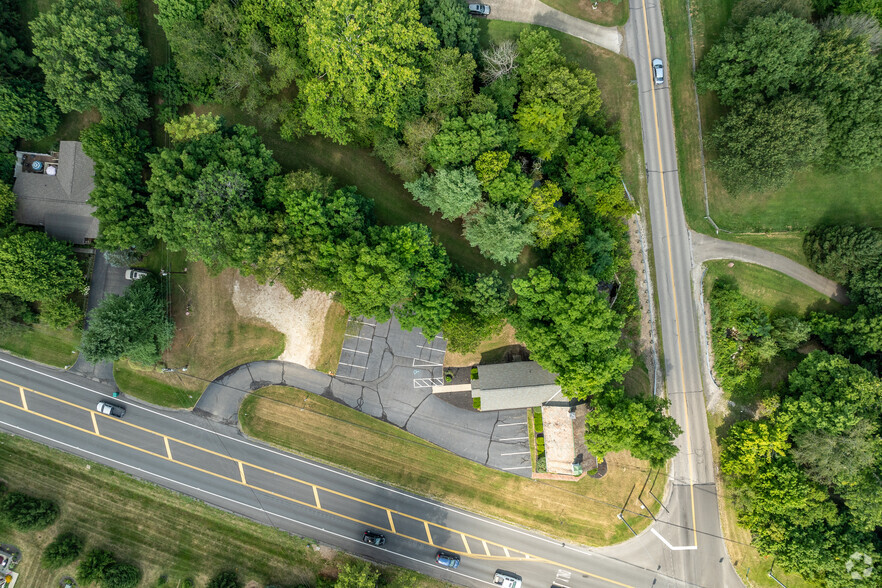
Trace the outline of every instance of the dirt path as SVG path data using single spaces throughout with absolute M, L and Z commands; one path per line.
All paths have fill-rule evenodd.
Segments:
M 302 365 L 309 368 L 314 368 L 318 360 L 323 334 L 325 317 L 332 300 L 329 295 L 318 291 L 308 290 L 299 298 L 295 299 L 284 286 L 278 283 L 271 286 L 258 284 L 253 277 L 237 277 L 232 286 L 232 299 L 236 310 L 241 316 L 258 318 L 266 321 L 287 337 L 284 351 L 277 359 Z

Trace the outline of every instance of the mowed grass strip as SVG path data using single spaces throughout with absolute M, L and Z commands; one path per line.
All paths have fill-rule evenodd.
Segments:
M 86 539 L 86 549 L 103 548 L 112 551 L 119 559 L 135 563 L 143 572 L 142 587 L 155 586 L 161 575 L 168 575 L 168 586 L 178 586 L 187 577 L 193 578 L 198 586 L 204 586 L 210 576 L 223 569 L 236 568 L 244 580 L 286 586 L 315 585 L 317 577 L 334 578 L 337 568 L 351 559 L 347 555 L 327 549 L 313 551 L 307 541 L 270 527 L 210 507 L 201 502 L 135 479 L 127 475 L 18 437 L 2 435 L 0 439 L 0 475 L 10 488 L 57 501 L 62 515 L 53 526 L 38 532 L 19 532 L 0 519 L 0 530 L 5 542 L 18 546 L 23 554 L 18 585 L 38 587 L 57 586 L 62 575 L 74 575 L 76 563 L 55 571 L 46 571 L 38 564 L 43 550 L 59 532 L 73 531 Z M 445 584 L 399 568 L 383 568 L 383 580 L 393 587 L 439 587 Z
M 280 447 L 455 506 L 585 544 L 602 545 L 623 541 L 631 534 L 615 517 L 623 505 L 631 512 L 641 512 L 637 495 L 648 475 L 646 464 L 625 453 L 609 455 L 609 474 L 600 481 L 585 477 L 580 482 L 536 481 L 491 469 L 456 456 L 398 428 L 325 398 L 294 388 L 271 386 L 249 395 L 240 408 L 239 418 L 243 431 L 248 435 Z M 650 519 L 634 515 L 626 518 L 637 531 L 647 526 Z M 664 482 L 663 475 L 656 483 L 656 491 L 660 492 Z M 628 503 L 629 492 L 637 486 Z
M 77 349 L 79 345 L 82 333 L 79 328 L 66 329 L 60 330 L 37 324 L 29 326 L 16 324 L 7 324 L 0 327 L 0 349 L 6 350 L 15 355 L 55 367 L 63 368 L 74 363 L 78 356 Z
M 586 21 L 605 26 L 622 26 L 627 22 L 629 11 L 629 2 L 622 0 L 601 0 L 596 3 L 596 9 L 594 0 L 544 0 L 543 3 L 564 13 Z
M 324 328 L 316 369 L 326 373 L 331 373 L 335 370 L 340 358 L 349 313 L 342 304 L 333 301 L 327 311 L 324 322 Z
M 170 312 L 175 322 L 176 331 L 172 346 L 163 356 L 164 365 L 177 371 L 162 374 L 160 366 L 145 368 L 126 362 L 117 362 L 114 373 L 120 375 L 117 384 L 123 392 L 152 403 L 175 408 L 188 408 L 193 406 L 209 383 L 234 367 L 248 362 L 276 358 L 284 350 L 285 336 L 261 320 L 240 317 L 233 305 L 232 296 L 235 281 L 241 278 L 236 270 L 228 269 L 217 275 L 210 274 L 203 263 L 186 261 L 184 252 L 169 252 L 162 243 L 139 265 L 158 275 L 161 268 L 173 271 L 166 278 L 171 301 Z M 186 366 L 187 372 L 179 371 Z

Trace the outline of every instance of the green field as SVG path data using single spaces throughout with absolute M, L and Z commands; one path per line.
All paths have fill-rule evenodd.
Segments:
M 623 26 L 627 21 L 629 13 L 629 3 L 624 0 L 601 0 L 597 3 L 597 7 L 593 9 L 594 0 L 545 0 L 543 3 L 564 13 L 587 21 L 606 26 Z
M 800 249 L 792 246 L 792 239 L 780 234 L 792 231 L 799 234 L 819 223 L 853 223 L 878 226 L 882 225 L 882 199 L 873 196 L 882 184 L 882 171 L 826 173 L 816 169 L 801 172 L 786 188 L 766 193 L 731 195 L 722 186 L 711 164 L 707 170 L 709 208 L 711 216 L 720 228 L 736 234 L 719 234 L 723 238 L 763 246 L 755 236 L 738 234 L 771 232 L 779 233 L 764 239 L 769 249 L 783 254 L 801 263 L 805 262 Z M 687 19 L 687 0 L 674 0 L 662 4 L 667 34 L 669 67 L 671 72 L 672 95 L 682 195 L 688 223 L 693 229 L 703 233 L 714 234 L 713 227 L 705 218 L 705 204 L 700 163 L 698 132 Z M 696 57 L 699 61 L 724 27 L 734 4 L 734 0 L 691 0 Z M 722 113 L 722 108 L 713 95 L 702 95 L 700 99 L 704 137 Z M 708 160 L 713 160 L 714 152 L 707 152 Z
M 185 578 L 193 578 L 198 586 L 204 586 L 210 576 L 223 569 L 236 568 L 243 581 L 260 583 L 248 586 L 273 584 L 281 586 L 315 585 L 318 578 L 333 580 L 340 566 L 353 560 L 350 556 L 325 547 L 320 551 L 311 549 L 308 541 L 279 530 L 208 506 L 202 502 L 136 479 L 128 475 L 15 436 L 1 435 L 0 440 L 0 474 L 10 490 L 20 490 L 39 497 L 53 499 L 60 507 L 61 517 L 49 529 L 33 532 L 16 531 L 0 518 L 3 542 L 21 548 L 22 560 L 16 570 L 20 575 L 16 585 L 22 587 L 56 587 L 63 575 L 74 575 L 75 563 L 51 572 L 39 566 L 43 548 L 60 532 L 73 531 L 86 540 L 86 550 L 100 548 L 110 550 L 121 560 L 136 564 L 143 572 L 142 588 L 157 586 L 160 576 L 167 576 L 166 587 L 177 588 Z M 441 587 L 443 583 L 404 569 L 389 566 L 382 568 L 381 584 L 396 588 Z
M 14 324 L 16 325 L 4 325 L 0 332 L 0 348 L 8 351 L 15 355 L 52 366 L 61 368 L 74 364 L 78 356 L 78 348 L 81 336 L 81 330 L 76 328 L 62 330 L 54 329 L 38 324 L 29 326 Z

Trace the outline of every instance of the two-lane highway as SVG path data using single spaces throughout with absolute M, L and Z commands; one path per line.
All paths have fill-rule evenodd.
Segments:
M 672 460 L 670 493 L 665 502 L 667 508 L 659 517 L 665 524 L 654 526 L 651 532 L 625 544 L 604 551 L 634 561 L 650 552 L 666 562 L 661 569 L 667 573 L 702 586 L 736 587 L 742 585 L 729 560 L 721 534 L 712 453 L 702 385 L 696 313 L 690 287 L 691 247 L 680 194 L 664 26 L 660 4 L 651 0 L 630 0 L 631 13 L 626 28 L 627 49 L 636 66 L 644 145 L 657 291 L 665 367 L 666 392 L 672 404 L 671 412 L 685 432 L 677 439 L 679 454 Z M 666 74 L 663 83 L 655 83 L 651 61 L 656 58 L 663 59 Z
M 161 411 L 122 400 L 128 411 L 122 420 L 95 413 L 96 402 L 109 399 L 109 391 L 92 382 L 64 372 L 43 368 L 18 359 L 0 356 L 0 429 L 35 440 L 127 472 L 232 512 L 378 560 L 404 566 L 468 586 L 487 586 L 496 568 L 507 569 L 523 576 L 527 587 L 556 585 L 568 588 L 587 586 L 689 586 L 658 571 L 658 563 L 642 558 L 627 562 L 588 548 L 564 545 L 558 541 L 385 486 L 257 443 L 241 436 L 236 429 L 182 411 Z M 434 554 L 440 549 L 462 555 L 462 566 L 457 570 L 446 570 L 434 565 Z M 365 528 L 385 533 L 389 539 L 383 550 L 359 542 Z

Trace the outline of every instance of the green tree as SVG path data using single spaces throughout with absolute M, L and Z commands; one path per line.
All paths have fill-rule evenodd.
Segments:
M 789 431 L 786 421 L 780 424 L 776 421 L 748 421 L 735 422 L 723 441 L 720 456 L 720 469 L 723 474 L 737 477 L 741 480 L 749 480 L 758 473 L 761 468 L 769 464 L 777 457 L 784 456 L 791 445 L 788 439 Z
M 556 206 L 563 196 L 561 188 L 552 182 L 545 182 L 542 186 L 533 189 L 527 201 L 532 213 L 531 221 L 534 228 L 535 243 L 542 248 L 548 248 L 553 241 L 571 242 L 575 240 L 581 232 L 580 221 L 573 208 L 561 207 Z
M 509 306 L 510 288 L 495 269 L 492 273 L 480 275 L 476 278 L 474 284 L 467 288 L 464 293 L 464 298 L 471 303 L 471 311 L 481 317 L 500 317 L 505 315 Z
M 443 219 L 452 220 L 464 216 L 473 209 L 480 200 L 481 196 L 480 184 L 475 173 L 471 168 L 454 169 L 441 168 L 433 175 L 425 173 L 416 181 L 405 184 L 405 188 L 413 194 L 415 200 L 427 207 L 433 212 L 440 212 Z
M 207 588 L 242 588 L 243 585 L 236 571 L 230 570 L 222 571 L 215 575 L 208 583 Z
M 263 256 L 272 232 L 272 219 L 264 200 L 264 189 L 267 180 L 279 172 L 279 167 L 253 127 L 238 126 L 202 135 L 185 142 L 179 142 L 148 157 L 152 173 L 147 183 L 150 194 L 147 206 L 153 218 L 152 235 L 166 242 L 171 251 L 187 250 L 189 258 L 202 261 L 215 271 L 229 267 L 245 268 Z
M 488 151 L 480 155 L 476 160 L 474 165 L 477 176 L 482 185 L 486 187 L 494 180 L 506 169 L 511 159 L 511 154 L 505 151 Z
M 817 105 L 802 97 L 790 95 L 780 97 L 768 104 L 758 104 L 747 101 L 739 103 L 715 126 L 711 134 L 711 142 L 718 153 L 715 163 L 727 188 L 732 191 L 758 191 L 782 186 L 791 179 L 794 173 L 819 160 L 828 144 L 826 121 L 823 110 Z
M 448 316 L 442 324 L 442 329 L 449 351 L 459 353 L 472 353 L 476 351 L 481 343 L 497 334 L 503 325 L 502 320 L 498 318 L 486 318 L 467 310 L 454 309 Z
M 480 89 L 480 93 L 493 99 L 499 109 L 497 113 L 502 119 L 509 119 L 514 114 L 517 97 L 520 89 L 518 76 L 513 72 L 500 77 Z
M 65 329 L 76 323 L 80 323 L 84 317 L 83 309 L 68 298 L 54 299 L 41 303 L 39 317 L 40 323 L 45 324 L 56 329 Z
M 42 499 L 20 492 L 9 492 L 0 499 L 0 511 L 9 523 L 19 530 L 27 531 L 43 529 L 54 523 L 60 513 L 56 503 L 47 499 Z
M 782 11 L 766 16 L 759 16 L 749 19 L 744 27 L 729 26 L 702 60 L 696 72 L 696 85 L 700 93 L 714 91 L 723 105 L 733 106 L 750 102 L 761 102 L 785 95 L 803 79 L 812 59 L 812 54 L 818 38 L 818 30 L 810 23 Z
M 6 292 L 27 301 L 48 301 L 61 298 L 74 291 L 82 288 L 84 282 L 82 274 L 70 246 L 38 231 L 20 230 L 0 241 L 0 292 Z
M 201 115 L 193 113 L 179 117 L 172 121 L 167 122 L 164 127 L 171 140 L 178 143 L 183 143 L 210 134 L 220 131 L 223 125 L 223 121 L 222 117 L 209 113 Z
M 348 143 L 364 121 L 398 129 L 402 119 L 407 117 L 409 96 L 416 90 L 420 77 L 420 56 L 437 47 L 438 42 L 431 30 L 420 23 L 417 0 L 375 0 L 371 2 L 352 0 L 331 0 L 314 4 L 303 24 L 303 46 L 310 74 L 298 78 L 298 99 L 303 105 L 303 120 L 309 128 L 340 143 Z
M 477 66 L 471 54 L 461 54 L 457 48 L 449 48 L 436 51 L 428 55 L 426 67 L 422 72 L 422 85 L 425 90 L 426 99 L 424 109 L 428 113 L 440 113 L 446 116 L 456 116 L 474 96 L 473 86 L 475 73 Z
M 28 305 L 21 299 L 12 295 L 0 293 L 0 327 L 8 327 L 14 320 L 19 319 L 28 312 Z
M 20 138 L 28 140 L 37 140 L 54 132 L 59 122 L 58 109 L 46 95 L 41 87 L 27 80 L 20 79 L 16 80 L 10 79 L 0 76 L 0 146 L 4 138 Z
M 112 553 L 104 550 L 96 549 L 88 551 L 77 567 L 76 578 L 80 584 L 87 585 L 100 582 L 104 578 L 106 571 L 116 564 L 116 560 Z
M 518 298 L 509 320 L 516 330 L 518 339 L 530 349 L 532 358 L 550 372 L 561 374 L 560 382 L 564 392 L 582 398 L 602 392 L 610 384 L 620 381 L 632 364 L 630 353 L 618 346 L 625 318 L 610 309 L 608 299 L 597 291 L 597 280 L 583 274 L 574 275 L 565 281 L 553 276 L 547 268 L 530 269 L 528 279 L 515 279 L 512 286 Z
M 598 215 L 616 218 L 633 214 L 635 208 L 627 198 L 623 185 L 621 166 L 622 150 L 617 138 L 609 135 L 596 135 L 586 130 L 577 130 L 564 154 L 565 163 L 565 188 L 576 196 L 578 202 Z
M 598 458 L 602 458 L 611 452 L 627 450 L 636 458 L 649 461 L 652 467 L 659 468 L 663 467 L 666 461 L 676 455 L 679 449 L 672 443 L 682 432 L 675 419 L 663 413 L 671 405 L 668 400 L 655 397 L 642 397 L 632 398 L 625 396 L 624 391 L 618 388 L 603 393 L 593 399 L 591 411 L 587 414 L 585 439 L 588 450 Z M 582 391 L 568 390 L 568 394 L 574 394 L 581 397 L 586 393 Z
M 376 588 L 379 580 L 379 571 L 373 568 L 368 562 L 360 561 L 347 563 L 342 566 L 335 584 L 335 588 Z
M 798 348 L 801 344 L 808 340 L 812 332 L 811 324 L 792 315 L 783 315 L 772 320 L 773 327 L 771 332 L 772 338 L 782 350 L 790 350 Z
M 507 264 L 516 260 L 525 247 L 533 242 L 533 227 L 529 220 L 529 212 L 520 206 L 512 204 L 505 205 L 485 204 L 474 213 L 466 217 L 463 227 L 463 236 L 473 246 L 478 248 L 485 257 L 502 264 Z
M 46 78 L 45 92 L 55 99 L 63 112 L 80 111 L 96 108 L 110 121 L 138 120 L 148 117 L 149 111 L 143 86 L 138 80 L 139 71 L 146 59 L 146 50 L 141 46 L 138 31 L 127 24 L 118 5 L 110 0 L 60 0 L 30 23 L 35 51 Z
M 137 566 L 127 563 L 121 562 L 117 562 L 106 568 L 100 583 L 101 588 L 134 588 L 140 583 L 142 575 L 141 571 Z
M 882 313 L 877 309 L 872 309 L 861 304 L 854 313 L 849 316 L 820 313 L 813 313 L 811 317 L 811 329 L 827 347 L 840 354 L 854 356 L 858 358 L 868 355 L 882 352 Z
M 476 20 L 469 15 L 467 5 L 456 0 L 423 0 L 420 4 L 421 22 L 435 33 L 442 47 L 449 48 L 457 48 L 463 53 L 475 53 L 478 46 L 479 29 Z
M 44 549 L 41 561 L 43 567 L 50 569 L 57 569 L 73 562 L 78 558 L 84 546 L 84 540 L 79 536 L 72 532 L 65 532 L 60 534 Z
M 109 294 L 99 306 L 89 312 L 89 323 L 81 341 L 80 350 L 89 362 L 114 361 L 124 357 L 142 365 L 151 365 L 160 360 L 162 354 L 170 345 L 174 336 L 174 322 L 167 314 L 165 294 L 161 291 L 155 278 L 148 277 L 136 281 L 129 287 L 124 296 Z
M 837 10 L 841 14 L 850 14 L 861 13 L 868 14 L 874 17 L 877 21 L 882 22 L 882 3 L 878 0 L 839 0 Z
M 847 284 L 854 276 L 863 272 L 866 267 L 882 263 L 882 231 L 875 228 L 865 228 L 848 225 L 821 225 L 810 230 L 804 237 L 803 250 L 812 269 L 838 282 Z
M 511 130 L 508 123 L 500 120 L 490 112 L 483 114 L 472 114 L 466 119 L 456 117 L 445 120 L 426 148 L 426 159 L 436 168 L 473 161 L 483 152 L 510 145 L 511 139 Z
M 96 208 L 94 216 L 99 219 L 101 231 L 96 245 L 103 250 L 126 250 L 147 251 L 155 241 L 149 232 L 153 221 L 146 205 L 149 198 L 144 177 L 150 143 L 147 133 L 130 126 L 119 125 L 102 121 L 89 127 L 82 132 L 80 137 L 84 151 L 95 163 L 94 181 L 96 186 L 90 194 L 89 202 Z
M 6 232 L 12 229 L 15 223 L 14 218 L 14 214 L 17 207 L 16 202 L 16 197 L 11 188 L 4 182 L 0 179 L 0 240 Z

